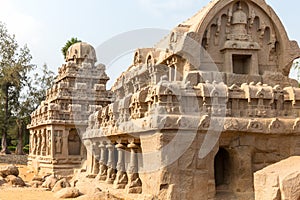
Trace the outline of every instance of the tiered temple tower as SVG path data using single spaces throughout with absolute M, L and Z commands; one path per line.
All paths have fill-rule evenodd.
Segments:
M 95 65 L 97 60 L 95 51 L 93 47 L 87 43 L 81 42 L 73 45 L 68 49 L 66 57 L 66 64 L 60 66 L 58 75 L 52 88 L 47 91 L 45 100 L 31 116 L 32 120 L 28 127 L 30 131 L 30 150 L 28 164 L 41 174 L 46 173 L 53 173 L 72 174 L 74 168 L 79 168 L 83 160 L 86 156 L 86 150 L 81 141 L 81 136 L 88 124 L 88 118 L 90 114 L 111 103 L 112 92 L 106 90 L 106 84 L 109 79 L 105 72 L 105 66 L 101 64 Z

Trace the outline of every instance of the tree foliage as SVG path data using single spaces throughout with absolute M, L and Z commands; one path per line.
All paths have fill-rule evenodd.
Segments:
M 29 50 L 26 45 L 23 47 L 19 48 L 19 46 L 15 39 L 15 35 L 10 35 L 4 24 L 0 22 L 0 80 L 1 100 L 0 98 L 2 123 L 0 125 L 0 129 L 2 133 L 2 140 L 1 144 L 2 148 L 1 153 L 9 153 L 7 146 L 7 135 L 12 115 L 17 112 L 17 106 L 19 103 L 19 99 L 22 89 L 26 84 L 28 80 L 28 75 L 30 71 L 34 69 L 34 65 L 30 64 L 32 57 Z
M 66 59 L 67 49 L 68 51 L 69 47 L 76 43 L 80 42 L 82 41 L 76 38 L 72 37 L 71 39 L 67 41 L 63 48 L 61 50 L 65 59 Z
M 23 144 L 24 136 L 28 136 L 30 134 L 26 128 L 26 124 L 30 124 L 30 114 L 37 109 L 37 108 L 46 97 L 46 91 L 53 85 L 55 77 L 53 71 L 49 70 L 45 63 L 40 71 L 39 69 L 29 80 L 26 88 L 23 92 L 19 101 L 18 112 L 17 110 L 18 115 L 15 125 L 16 139 L 18 140 L 18 144 L 16 150 L 16 154 L 23 154 Z M 26 143 L 27 141 L 29 139 L 26 139 Z
M 0 119 L 1 153 L 10 153 L 7 146 L 13 143 L 10 139 L 14 138 L 14 145 L 18 144 L 16 153 L 22 154 L 24 136 L 27 136 L 28 141 L 28 131 L 25 126 L 30 123 L 30 115 L 37 107 L 45 97 L 46 91 L 51 85 L 54 79 L 54 73 L 48 69 L 46 65 L 43 66 L 42 73 L 40 71 L 32 76 L 30 74 L 36 67 L 31 62 L 32 57 L 27 46 L 19 47 L 14 35 L 9 34 L 5 25 L 0 22 Z

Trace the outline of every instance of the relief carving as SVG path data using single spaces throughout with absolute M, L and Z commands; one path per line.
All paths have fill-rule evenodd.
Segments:
M 247 129 L 254 131 L 260 131 L 264 130 L 264 127 L 262 123 L 257 120 L 253 119 L 255 120 L 251 119 L 253 120 L 250 120 L 248 124 Z

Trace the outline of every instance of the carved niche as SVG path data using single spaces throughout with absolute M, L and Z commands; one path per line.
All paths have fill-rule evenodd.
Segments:
M 278 67 L 279 43 L 276 36 L 275 26 L 269 16 L 260 8 L 257 5 L 250 1 L 243 0 L 231 3 L 220 10 L 209 24 L 206 29 L 202 38 L 202 45 L 217 65 L 220 71 L 230 73 L 243 74 L 262 75 L 264 71 L 278 71 Z M 261 49 L 265 49 L 262 52 Z
M 281 132 L 285 130 L 285 127 L 283 123 L 277 118 L 275 119 L 273 119 L 270 124 L 268 128 L 269 128 L 269 131 L 273 133 L 275 132 L 278 133 L 276 132 Z

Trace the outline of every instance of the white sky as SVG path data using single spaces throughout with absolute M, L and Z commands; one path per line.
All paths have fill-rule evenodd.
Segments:
M 27 44 L 30 49 L 33 56 L 33 63 L 41 67 L 45 62 L 53 71 L 57 72 L 57 68 L 64 62 L 61 50 L 66 41 L 72 37 L 76 37 L 97 47 L 114 36 L 129 31 L 145 28 L 157 28 L 169 30 L 193 15 L 210 1 L 208 0 L 128 0 L 126 1 L 114 0 L 105 1 L 101 0 L 42 0 L 0 0 L 0 20 L 6 24 L 10 33 L 15 34 L 19 44 Z M 299 12 L 300 0 L 268 0 L 268 2 L 278 14 L 286 28 L 290 38 L 300 42 L 300 29 L 297 22 L 300 16 Z M 123 66 L 122 70 L 115 69 L 117 74 L 127 67 Z M 121 60 L 116 64 L 124 65 Z

